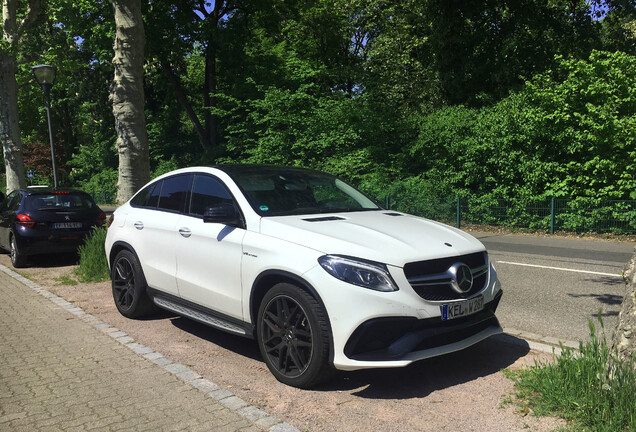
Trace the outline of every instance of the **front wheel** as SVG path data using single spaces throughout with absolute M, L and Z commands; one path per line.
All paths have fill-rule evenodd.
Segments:
M 257 325 L 257 337 L 260 350 L 266 364 L 273 375 L 284 384 L 300 388 L 309 388 L 329 378 L 333 369 L 329 362 L 329 329 L 325 312 L 317 300 L 305 291 L 294 285 L 286 283 L 280 283 L 275 286 L 265 295 L 259 309 Z
M 111 267 L 112 292 L 114 301 L 117 308 L 122 315 L 129 318 L 135 318 L 143 316 L 149 313 L 154 309 L 154 305 L 146 292 L 146 281 L 140 264 L 135 254 L 127 250 L 122 250 L 116 256 Z

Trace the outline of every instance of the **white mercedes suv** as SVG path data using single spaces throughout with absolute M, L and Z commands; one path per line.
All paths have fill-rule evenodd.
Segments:
M 143 187 L 132 199 L 117 209 L 110 221 L 105 247 L 110 269 L 114 301 L 121 314 L 132 319 L 151 312 L 157 306 L 222 330 L 257 340 L 263 359 L 277 380 L 304 389 L 326 379 L 334 368 L 342 370 L 403 366 L 422 359 L 462 349 L 502 331 L 494 312 L 503 294 L 494 268 L 483 245 L 473 237 L 449 226 L 384 208 L 339 178 L 314 170 L 260 165 L 230 165 L 181 169 L 160 176 Z

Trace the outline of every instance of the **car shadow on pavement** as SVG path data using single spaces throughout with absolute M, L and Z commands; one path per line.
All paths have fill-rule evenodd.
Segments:
M 511 366 L 519 359 L 529 353 L 530 349 L 526 341 L 505 335 L 506 340 L 500 337 L 493 337 L 461 351 L 416 362 L 404 368 L 363 370 L 336 374 L 335 378 L 317 390 L 321 391 L 345 391 L 360 388 L 362 389 L 351 393 L 362 398 L 377 399 L 404 399 L 424 397 L 436 391 L 468 382 L 497 373 L 503 369 Z
M 258 346 L 255 340 L 239 336 L 225 332 L 183 317 L 176 317 L 170 320 L 174 326 L 199 338 L 240 355 L 258 361 L 262 360 Z
M 338 371 L 333 378 L 313 389 L 315 391 L 347 391 L 362 389 L 351 393 L 362 398 L 379 399 L 406 399 L 426 396 L 435 391 L 461 384 L 494 374 L 510 366 L 530 352 L 530 348 L 525 340 L 506 335 L 497 335 L 461 351 L 416 362 L 404 368 L 372 369 L 348 372 Z M 169 321 L 177 328 L 194 336 L 245 357 L 258 361 L 263 361 L 255 340 L 236 336 L 207 326 L 187 318 L 176 316 Z

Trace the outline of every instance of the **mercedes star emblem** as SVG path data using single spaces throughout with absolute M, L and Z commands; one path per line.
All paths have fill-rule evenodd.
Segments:
M 465 294 L 471 290 L 473 282 L 473 277 L 472 272 L 469 266 L 463 263 L 456 263 L 450 267 L 448 271 L 452 274 L 453 277 L 451 281 L 451 285 L 454 290 L 460 294 Z

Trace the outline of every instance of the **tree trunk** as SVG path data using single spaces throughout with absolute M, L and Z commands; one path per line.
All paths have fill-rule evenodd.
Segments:
M 0 49 L 0 135 L 2 142 L 5 167 L 7 192 L 26 186 L 22 148 L 18 118 L 17 82 L 15 78 L 16 64 L 15 57 Z
M 612 343 L 612 351 L 616 353 L 620 361 L 629 362 L 636 368 L 636 269 L 636 249 L 635 247 L 633 256 L 626 266 L 623 275 L 626 285 L 626 293 L 622 303 L 621 311 L 619 314 L 619 320 L 614 335 Z
M 117 137 L 117 148 L 119 156 L 119 172 L 117 202 L 122 203 L 126 201 L 150 179 L 148 139 L 145 122 L 143 80 L 144 51 L 145 39 L 140 0 L 112 0 L 114 10 L 116 29 L 113 63 L 115 71 L 110 96 L 113 107 Z
M 0 138 L 2 142 L 5 167 L 7 192 L 26 186 L 24 171 L 22 148 L 18 118 L 18 89 L 15 76 L 16 72 L 16 57 L 14 53 L 18 52 L 18 46 L 20 39 L 20 34 L 38 24 L 43 16 L 41 12 L 41 0 L 28 0 L 26 14 L 22 20 L 18 23 L 17 14 L 18 0 L 2 0 L 2 43 L 0 47 Z

